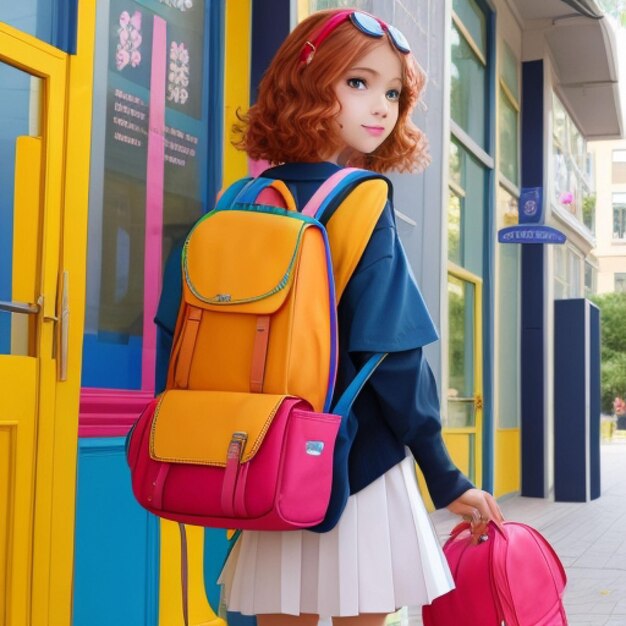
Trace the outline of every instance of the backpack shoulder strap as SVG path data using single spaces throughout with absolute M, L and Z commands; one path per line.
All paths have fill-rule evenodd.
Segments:
M 369 171 L 353 168 L 344 168 L 331 176 L 322 184 L 301 212 L 314 217 L 326 225 L 332 256 L 336 298 L 338 303 L 366 247 L 388 199 L 391 195 L 391 184 L 384 176 Z
M 226 188 L 221 190 L 218 195 L 215 209 L 222 209 L 231 205 L 243 189 L 249 184 L 252 179 L 249 177 L 245 177 L 235 181 Z
M 293 197 L 286 184 L 282 180 L 262 177 L 258 177 L 249 180 L 240 190 L 233 199 L 233 203 L 252 204 L 266 204 L 285 208 L 291 211 L 296 211 L 296 205 Z

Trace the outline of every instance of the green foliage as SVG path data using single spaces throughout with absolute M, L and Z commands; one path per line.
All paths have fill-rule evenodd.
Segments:
M 596 198 L 596 194 L 591 194 L 583 197 L 583 204 L 582 208 L 583 214 L 583 222 L 591 232 L 595 232 L 595 220 Z
M 600 308 L 602 321 L 602 347 L 603 351 L 616 352 L 626 354 L 626 293 L 608 293 L 594 296 L 590 299 Z
M 601 314 L 602 340 L 602 411 L 609 414 L 613 412 L 613 400 L 617 397 L 626 398 L 626 293 L 610 293 L 593 296 L 591 300 L 600 308 Z

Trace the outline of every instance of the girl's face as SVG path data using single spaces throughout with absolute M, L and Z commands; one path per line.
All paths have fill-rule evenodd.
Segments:
M 366 155 L 377 149 L 393 131 L 399 114 L 399 101 L 402 84 L 402 68 L 400 59 L 391 49 L 387 42 L 385 40 L 353 64 L 335 85 L 335 93 L 341 109 L 336 118 L 339 128 L 339 134 L 342 144 L 339 150 L 328 159 L 336 163 L 343 164 L 353 150 Z

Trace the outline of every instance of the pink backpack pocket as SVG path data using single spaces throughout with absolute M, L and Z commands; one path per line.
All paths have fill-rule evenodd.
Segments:
M 210 527 L 268 530 L 284 530 L 310 527 L 320 523 L 326 514 L 331 493 L 334 446 L 341 420 L 339 415 L 314 412 L 304 400 L 286 396 L 255 395 L 243 393 L 169 390 L 148 405 L 130 435 L 127 454 L 131 470 L 133 491 L 139 503 L 158 516 L 180 522 Z

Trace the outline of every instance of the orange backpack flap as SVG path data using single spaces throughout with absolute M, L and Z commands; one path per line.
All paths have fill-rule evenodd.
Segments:
M 264 393 L 298 395 L 322 410 L 329 380 L 330 352 L 333 331 L 329 317 L 331 291 L 327 274 L 319 269 L 326 266 L 327 243 L 319 226 L 295 212 L 269 207 L 244 205 L 210 214 L 190 234 L 183 252 L 183 296 L 185 310 L 172 356 L 170 387 L 244 392 L 253 390 L 255 352 L 258 348 L 257 334 L 268 333 L 263 358 L 262 389 Z
M 283 215 L 261 212 L 230 210 L 215 213 L 211 218 L 200 223 L 186 243 L 183 254 L 183 285 L 186 300 L 192 305 L 215 311 L 228 308 L 229 312 L 267 314 L 275 312 L 283 303 L 289 292 L 300 253 L 307 223 L 297 219 L 286 219 Z
M 234 432 L 246 432 L 247 440 L 240 462 L 248 462 L 259 448 L 277 410 L 285 397 L 280 395 L 222 392 L 216 391 L 209 394 L 203 391 L 183 390 L 169 390 L 162 394 L 156 408 L 150 434 L 150 453 L 152 458 L 170 462 L 220 466 L 226 466 L 226 452 Z

